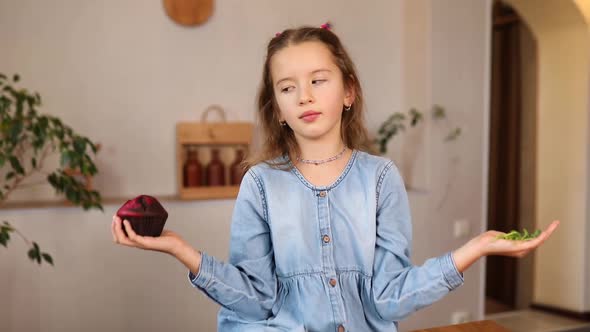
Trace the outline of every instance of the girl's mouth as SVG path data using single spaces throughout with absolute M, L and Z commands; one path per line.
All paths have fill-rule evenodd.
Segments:
M 300 118 L 301 119 L 306 122 L 312 122 L 316 120 L 321 114 L 321 113 L 313 111 L 307 111 L 301 115 Z

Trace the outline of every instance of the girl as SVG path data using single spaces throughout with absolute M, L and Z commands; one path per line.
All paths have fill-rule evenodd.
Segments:
M 188 268 L 190 282 L 222 307 L 218 316 L 218 330 L 224 331 L 397 331 L 397 322 L 417 310 L 433 303 L 464 283 L 463 272 L 479 258 L 488 255 L 523 256 L 543 243 L 558 226 L 557 220 L 537 238 L 530 241 L 512 241 L 496 239 L 500 232 L 488 231 L 472 239 L 459 249 L 428 260 L 421 266 L 413 266 L 410 261 L 411 223 L 407 194 L 398 170 L 392 161 L 371 154 L 363 119 L 363 96 L 354 65 L 336 35 L 324 25 L 320 28 L 306 27 L 287 30 L 275 36 L 269 43 L 258 100 L 259 115 L 265 137 L 262 153 L 252 160 L 241 184 L 232 219 L 229 262 L 225 263 L 194 249 L 178 235 L 167 229 L 157 238 L 136 236 L 128 221 L 113 217 L 112 229 L 114 242 L 128 246 L 165 252 L 174 256 Z

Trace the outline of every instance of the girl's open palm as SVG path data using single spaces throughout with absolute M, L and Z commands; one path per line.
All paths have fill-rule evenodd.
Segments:
M 114 242 L 123 245 L 148 250 L 153 250 L 173 254 L 176 249 L 181 247 L 186 242 L 177 234 L 168 230 L 163 230 L 162 234 L 158 237 L 142 236 L 136 234 L 127 220 L 122 221 L 118 216 L 114 215 L 111 230 Z M 123 231 L 122 227 L 125 227 L 126 235 Z
M 559 225 L 559 221 L 555 220 L 538 237 L 528 240 L 509 240 L 497 238 L 505 233 L 491 230 L 484 233 L 474 239 L 482 249 L 484 255 L 495 255 L 517 257 L 523 257 L 546 241 Z

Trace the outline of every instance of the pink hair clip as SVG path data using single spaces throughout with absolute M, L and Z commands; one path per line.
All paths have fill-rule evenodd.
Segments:
M 330 25 L 332 24 L 328 22 L 323 24 L 320 27 L 320 28 L 328 30 L 331 30 L 332 25 Z
M 277 32 L 275 35 L 275 37 L 277 37 L 281 35 L 283 33 L 281 32 Z

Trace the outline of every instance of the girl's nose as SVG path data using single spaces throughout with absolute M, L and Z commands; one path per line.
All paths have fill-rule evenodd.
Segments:
M 314 101 L 313 97 L 309 90 L 309 88 L 304 88 L 300 90 L 302 92 L 301 93 L 299 97 L 299 105 L 302 106 L 309 103 L 313 103 Z

